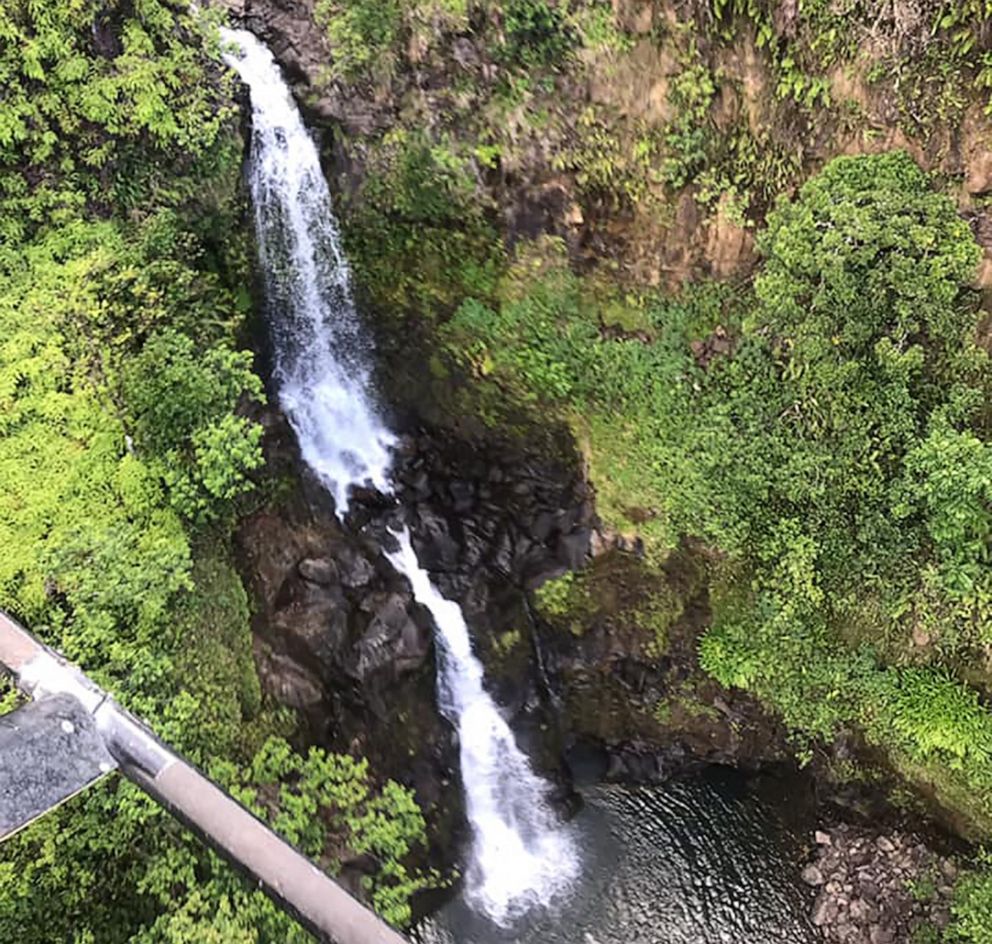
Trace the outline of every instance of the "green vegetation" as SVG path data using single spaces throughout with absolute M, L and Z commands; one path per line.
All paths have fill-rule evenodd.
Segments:
M 155 0 L 142 3 L 138 15 L 112 4 L 96 9 L 84 2 L 39 5 L 6 0 L 0 10 L 0 74 L 3 78 L 4 100 L 0 120 L 0 194 L 4 240 L 14 242 L 45 221 L 63 223 L 77 220 L 83 207 L 134 209 L 151 197 L 160 205 L 174 205 L 194 194 L 198 175 L 176 175 L 162 168 L 217 159 L 221 132 L 232 116 L 225 83 L 217 75 L 205 82 L 203 47 L 210 44 L 206 24 Z
M 591 452 L 594 480 L 606 496 L 623 495 L 625 505 L 601 504 L 619 526 L 636 528 L 658 558 L 684 535 L 700 537 L 724 555 L 711 571 L 713 623 L 701 646 L 702 666 L 725 685 L 747 688 L 779 712 L 799 738 L 830 738 L 840 727 L 853 727 L 890 754 L 908 777 L 926 782 L 949 804 L 968 813 L 980 834 L 992 830 L 992 715 L 965 681 L 989 634 L 987 557 L 989 532 L 988 357 L 974 342 L 979 313 L 964 288 L 979 257 L 968 227 L 906 154 L 837 159 L 771 214 L 758 242 L 764 261 L 751 295 L 703 285 L 674 300 L 659 298 L 638 315 L 643 332 L 618 338 L 602 332 L 600 305 L 579 278 L 552 261 L 522 292 L 520 282 L 503 287 L 498 309 L 467 300 L 444 330 L 453 350 L 516 397 L 571 416 Z M 575 589 L 560 583 L 544 592 L 546 610 L 567 609 Z M 923 630 L 927 644 L 907 646 Z
M 573 611 L 575 607 L 574 597 L 578 591 L 576 585 L 578 581 L 575 572 L 568 572 L 559 577 L 548 581 L 535 591 L 535 601 L 541 613 L 547 617 L 563 616 Z
M 950 941 L 963 941 L 969 944 L 990 944 L 992 940 L 992 857 L 987 852 L 980 855 L 976 864 L 979 868 L 965 873 L 958 881 L 955 887 L 952 909 L 953 920 L 946 937 Z
M 982 229 L 984 170 L 962 185 L 988 133 L 979 116 L 989 99 L 991 6 L 985 0 L 803 1 L 706 0 L 614 11 L 590 0 L 467 5 L 464 21 L 443 17 L 428 42 L 405 49 L 427 5 L 409 0 L 390 50 L 393 111 L 378 128 L 344 145 L 366 173 L 342 209 L 361 288 L 384 312 L 400 312 L 442 343 L 461 370 L 431 361 L 440 383 L 470 378 L 450 400 L 505 428 L 523 411 L 539 424 L 553 416 L 572 427 L 596 486 L 598 511 L 617 531 L 641 538 L 652 567 L 687 537 L 705 545 L 713 620 L 699 652 L 704 667 L 724 684 L 744 687 L 786 718 L 803 757 L 816 741 L 853 728 L 908 779 L 969 822 L 974 835 L 992 835 L 992 767 L 988 694 L 990 483 L 987 344 L 976 345 L 980 300 L 967 289 L 981 254 L 961 214 Z M 584 573 L 542 587 L 535 601 L 546 620 L 578 635 L 604 614 L 597 598 L 607 590 Z M 902 152 L 828 161 L 830 155 L 877 149 L 895 140 L 937 172 L 931 180 Z M 711 270 L 741 277 L 731 285 L 698 279 Z M 502 228 L 513 236 L 507 253 L 495 236 Z M 751 236 L 760 258 L 751 277 Z
M 565 628 L 575 636 L 581 636 L 586 630 L 596 608 L 593 595 L 588 585 L 588 576 L 568 572 L 560 577 L 546 582 L 534 592 L 534 601 L 537 611 L 543 619 L 554 625 Z
M 360 284 L 370 287 L 370 302 L 384 312 L 413 310 L 428 317 L 451 306 L 467 293 L 487 293 L 502 255 L 499 243 L 476 193 L 476 162 L 454 151 L 448 141 L 433 142 L 421 132 L 397 130 L 385 135 L 368 156 L 368 176 L 356 199 L 357 204 L 350 221 L 348 247 Z
M 551 625 L 580 637 L 593 625 L 605 625 L 611 633 L 623 633 L 632 627 L 637 640 L 633 648 L 651 655 L 659 655 L 665 651 L 668 631 L 683 613 L 686 600 L 696 588 L 696 574 L 685 574 L 687 585 L 679 593 L 668 577 L 621 554 L 607 554 L 596 559 L 589 568 L 579 573 L 567 573 L 542 585 L 533 595 L 537 613 Z
M 321 83 L 342 82 L 366 86 L 386 87 L 401 65 L 404 48 L 412 41 L 417 45 L 432 46 L 440 34 L 465 30 L 468 25 L 469 4 L 464 0 L 317 0 L 314 9 L 315 24 L 325 35 L 331 61 L 319 77 Z
M 593 624 L 637 633 L 632 645 L 648 660 L 669 647 L 690 593 L 705 580 L 713 616 L 698 651 L 711 678 L 751 692 L 788 722 L 798 754 L 853 728 L 895 770 L 955 811 L 977 837 L 992 836 L 992 688 L 990 372 L 971 281 L 980 253 L 958 207 L 975 215 L 988 198 L 959 188 L 960 160 L 934 182 L 903 152 L 823 160 L 896 130 L 936 164 L 961 145 L 992 88 L 988 0 L 903 0 L 884 9 L 861 0 L 699 0 L 637 12 L 594 0 L 318 0 L 314 14 L 330 56 L 308 93 L 362 106 L 369 129 L 336 141 L 360 173 L 341 180 L 340 209 L 358 286 L 371 310 L 440 342 L 429 365 L 439 385 L 469 379 L 450 400 L 495 424 L 519 415 L 568 423 L 587 458 L 601 516 L 619 532 L 642 539 L 647 559 L 634 576 L 611 559 L 543 586 L 534 599 L 544 620 L 578 636 Z M 365 892 L 390 921 L 407 921 L 410 894 L 439 881 L 409 865 L 425 828 L 408 790 L 378 781 L 360 759 L 290 749 L 294 718 L 264 702 L 251 657 L 247 599 L 230 559 L 230 529 L 263 490 L 259 427 L 250 419 L 263 395 L 245 344 L 250 250 L 237 183 L 242 152 L 229 78 L 220 70 L 210 14 L 197 19 L 170 1 L 38 3 L 0 0 L 0 599 L 332 871 L 353 855 L 376 861 Z M 128 784 L 113 780 L 6 844 L 0 862 L 0 938 L 27 942 L 300 941 L 301 932 Z M 988 862 L 958 885 L 952 940 L 989 941 Z M 719 255 L 719 221 L 757 245 L 756 272 L 731 284 L 692 279 Z M 672 550 L 688 539 L 705 547 L 705 571 L 668 583 Z M 658 702 L 654 724 L 699 710 L 688 688 Z M 514 630 L 494 644 L 501 658 L 520 651 Z
M 657 175 L 652 170 L 652 160 L 657 150 L 657 143 L 651 135 L 642 131 L 633 147 L 614 130 L 615 119 L 602 109 L 590 106 L 577 117 L 572 140 L 552 160 L 552 166 L 558 170 L 566 170 L 573 174 L 578 188 L 590 202 L 608 206 L 635 206 L 647 197 L 651 183 Z
M 503 9 L 503 19 L 504 39 L 498 51 L 498 60 L 511 68 L 538 69 L 557 66 L 563 61 L 576 42 L 576 38 L 566 21 L 561 6 L 548 4 L 547 0 L 508 0 Z
M 229 81 L 218 64 L 211 25 L 166 2 L 26 4 L 13 0 L 0 6 L 0 379 L 0 603 L 151 723 L 162 736 L 231 788 L 332 871 L 349 855 L 369 855 L 375 862 L 366 893 L 383 915 L 399 924 L 409 919 L 409 895 L 438 879 L 406 867 L 411 848 L 424 841 L 425 824 L 409 790 L 395 783 L 378 784 L 363 761 L 314 750 L 304 759 L 283 740 L 295 727 L 292 715 L 263 702 L 252 656 L 247 597 L 230 560 L 230 527 L 257 499 L 261 429 L 247 414 L 263 397 L 251 354 L 239 348 L 249 305 L 249 247 L 238 188 L 242 152 Z M 6 842 L 0 852 L 0 939 L 24 942 L 304 941 L 310 938 L 133 786 L 114 777 Z
M 699 60 L 698 53 L 693 42 L 684 60 L 682 70 L 673 78 L 668 98 L 675 114 L 665 131 L 666 156 L 661 164 L 661 176 L 669 186 L 678 189 L 694 179 L 707 160 L 708 130 L 706 120 L 716 89 L 713 77 L 706 66 Z
M 374 70 L 378 77 L 388 77 L 391 47 L 396 41 L 401 20 L 399 4 L 392 0 L 382 3 L 338 3 L 333 0 L 319 0 L 315 8 L 315 19 L 325 30 L 333 55 L 330 74 L 335 78 L 357 79 L 369 70 Z

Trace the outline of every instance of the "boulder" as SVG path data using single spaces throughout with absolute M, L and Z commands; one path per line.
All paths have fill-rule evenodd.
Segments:
M 427 611 L 413 600 L 409 584 L 386 559 L 397 546 L 390 532 L 407 526 L 419 559 L 442 594 L 462 604 L 477 653 L 485 662 L 487 685 L 510 717 L 521 743 L 543 771 L 569 795 L 568 778 L 560 775 L 561 749 L 559 729 L 546 697 L 547 683 L 535 658 L 526 587 L 533 576 L 583 564 L 593 522 L 592 499 L 575 453 L 553 455 L 485 437 L 469 440 L 443 432 L 422 431 L 402 437 L 395 462 L 395 501 L 370 490 L 354 492 L 345 524 L 337 520 L 328 497 L 304 471 L 283 460 L 293 456 L 291 429 L 276 417 L 269 424 L 263 447 L 282 475 L 298 475 L 299 488 L 283 491 L 280 504 L 249 517 L 238 531 L 238 554 L 253 600 L 253 621 L 260 673 L 266 693 L 302 711 L 308 739 L 334 750 L 357 751 L 368 757 L 378 775 L 410 782 L 429 806 L 434 848 L 449 848 L 462 830 L 457 747 L 450 726 L 438 710 L 432 648 L 434 627 Z M 626 762 L 639 778 L 656 779 L 661 775 L 657 759 L 649 752 Z
M 305 558 L 296 566 L 300 575 L 306 581 L 320 585 L 328 586 L 336 582 L 338 578 L 338 570 L 334 561 L 329 558 Z
M 266 645 L 256 641 L 255 655 L 260 681 L 265 690 L 273 694 L 281 703 L 299 710 L 306 710 L 318 706 L 324 698 L 322 687 L 318 680 L 286 655 L 274 652 Z
M 431 638 L 430 630 L 422 617 L 418 620 L 411 611 L 412 601 L 410 597 L 396 592 L 378 591 L 369 594 L 360 605 L 371 617 L 354 651 L 350 666 L 351 674 L 361 683 L 366 684 L 372 674 L 389 667 L 393 676 L 418 668 L 425 660 L 430 650 Z

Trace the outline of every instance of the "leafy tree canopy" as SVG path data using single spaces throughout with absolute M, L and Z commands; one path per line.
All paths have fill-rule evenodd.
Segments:
M 466 367 L 518 402 L 560 406 L 588 446 L 602 513 L 637 530 L 655 555 L 691 535 L 723 553 L 711 567 L 712 625 L 701 645 L 702 664 L 723 683 L 748 688 L 777 709 L 802 737 L 830 737 L 842 725 L 857 727 L 910 771 L 920 771 L 952 801 L 992 827 L 992 715 L 963 680 L 992 636 L 988 558 L 990 454 L 987 410 L 990 376 L 988 355 L 975 344 L 978 308 L 966 288 L 980 255 L 968 227 L 904 152 L 836 159 L 772 212 L 758 242 L 763 259 L 751 293 L 714 285 L 689 288 L 678 299 L 616 294 L 571 273 L 552 247 L 538 247 L 502 280 L 495 308 L 480 300 L 467 300 L 444 330 L 450 346 Z
M 187 183 L 170 170 L 178 164 L 188 167 L 209 158 L 233 112 L 217 63 L 203 55 L 204 45 L 217 45 L 205 21 L 191 13 L 186 5 L 160 0 L 94 2 L 88 0 L 48 3 L 37 0 L 4 0 L 0 5 L 0 85 L 5 89 L 0 117 L 0 232 L 6 239 L 19 238 L 43 221 L 71 222 L 88 209 L 138 208 L 150 198 L 167 203 L 191 195 Z
M 293 716 L 264 703 L 252 656 L 247 597 L 229 557 L 229 531 L 257 483 L 261 430 L 245 409 L 263 397 L 251 354 L 238 347 L 250 306 L 243 202 L 238 187 L 242 147 L 210 22 L 167 0 L 124 2 L 0 0 L 0 484 L 0 604 L 87 671 L 172 743 L 333 870 L 348 853 L 375 857 L 367 894 L 389 920 L 407 921 L 409 895 L 434 879 L 404 864 L 424 835 L 424 821 L 409 791 L 395 783 L 378 784 L 364 762 L 319 751 L 300 758 L 281 737 L 292 732 Z M 8 840 L 0 850 L 0 940 L 26 944 L 208 941 L 229 943 L 308 940 L 299 926 L 239 878 L 135 787 L 114 777 Z

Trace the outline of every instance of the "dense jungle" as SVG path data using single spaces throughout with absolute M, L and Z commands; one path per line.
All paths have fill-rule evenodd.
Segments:
M 564 811 L 574 808 L 579 766 L 599 782 L 663 784 L 718 766 L 797 786 L 813 800 L 803 878 L 816 941 L 992 944 L 992 5 L 988 0 L 280 0 L 0 0 L 0 606 L 91 675 L 177 749 L 397 927 L 407 930 L 458 889 L 466 827 L 454 735 L 438 710 L 431 620 L 384 552 L 383 507 L 409 521 L 422 564 L 464 612 L 491 691 Z M 251 30 L 271 49 L 319 148 L 362 316 L 375 341 L 374 380 L 398 440 L 394 496 L 365 489 L 340 521 L 306 467 L 278 399 L 245 163 L 251 140 L 250 98 L 223 58 L 222 24 Z M 112 776 L 0 845 L 0 940 L 30 944 L 291 944 L 314 939 L 136 787 Z M 2 713 L 20 704 L 15 686 L 2 682 Z M 858 893 L 857 868 L 879 888 Z

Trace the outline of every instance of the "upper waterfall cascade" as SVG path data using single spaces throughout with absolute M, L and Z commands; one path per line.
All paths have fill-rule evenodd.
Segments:
M 260 264 L 264 282 L 279 401 L 297 435 L 304 459 L 333 495 L 340 514 L 346 509 L 351 485 L 366 483 L 387 491 L 393 438 L 373 408 L 369 379 L 370 346 L 361 331 L 351 293 L 349 272 L 318 153 L 275 61 L 266 47 L 247 31 L 224 31 L 224 39 L 239 46 L 243 54 L 225 58 L 249 87 L 252 106 L 252 137 L 249 176 Z
M 249 87 L 252 106 L 252 137 L 249 175 L 280 403 L 299 440 L 302 456 L 333 495 L 339 515 L 347 509 L 350 487 L 367 484 L 388 493 L 394 438 L 375 408 L 370 381 L 370 350 L 352 300 L 349 272 L 318 153 L 271 53 L 250 32 L 223 30 L 223 39 L 232 49 L 224 58 Z M 474 841 L 466 877 L 468 899 L 496 923 L 507 923 L 534 905 L 547 904 L 569 885 L 578 871 L 578 860 L 570 830 L 557 822 L 545 799 L 546 787 L 515 743 L 510 728 L 483 686 L 483 667 L 474 654 L 461 608 L 441 595 L 415 557 L 408 532 L 399 533 L 399 551 L 387 556 L 410 581 L 416 599 L 430 610 L 437 628 L 438 684 L 441 709 L 458 729 L 462 775 Z

